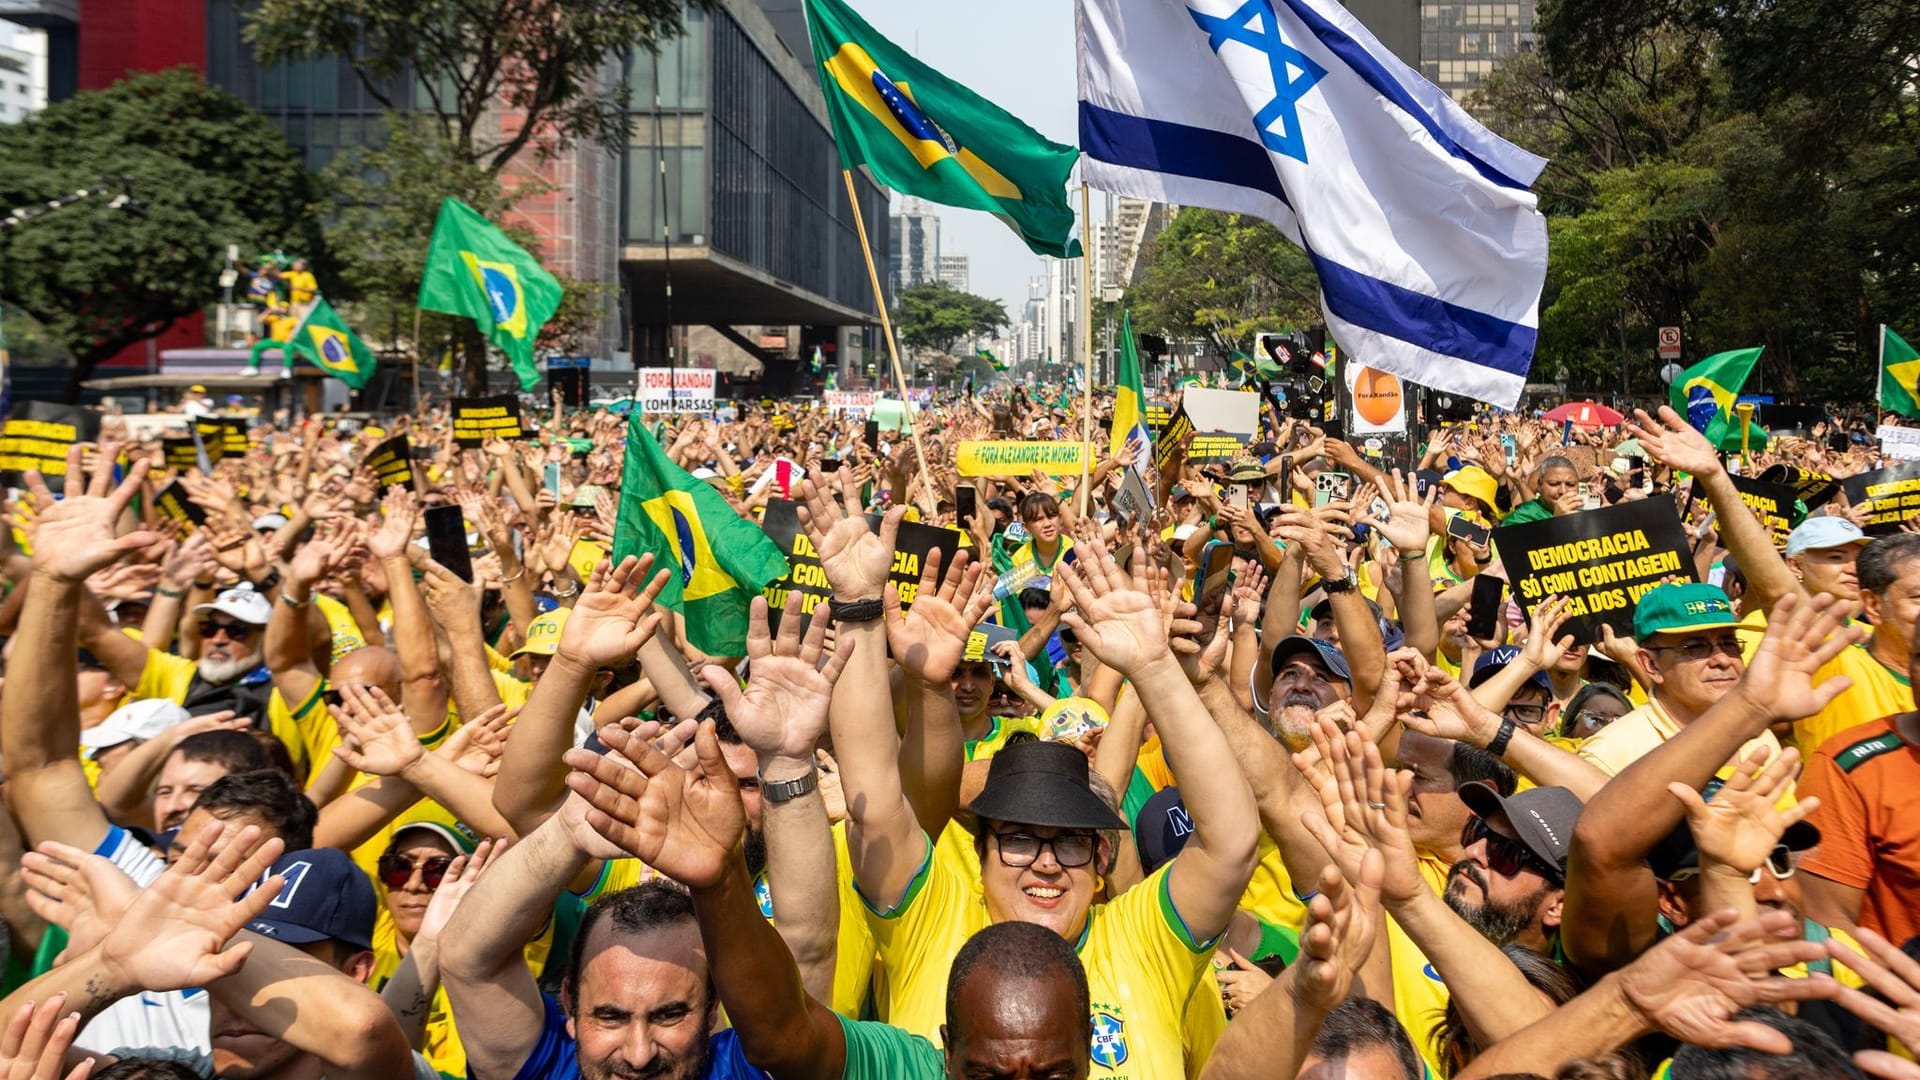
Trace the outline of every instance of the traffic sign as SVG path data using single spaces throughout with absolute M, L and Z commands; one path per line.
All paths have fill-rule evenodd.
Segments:
M 1658 357 L 1663 360 L 1678 360 L 1681 356 L 1681 331 L 1679 327 L 1668 326 L 1659 328 L 1658 335 Z
M 1660 374 L 1663 381 L 1671 385 L 1684 371 L 1678 363 L 1669 362 L 1661 368 Z

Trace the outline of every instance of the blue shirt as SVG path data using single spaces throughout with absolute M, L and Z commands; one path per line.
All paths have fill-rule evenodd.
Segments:
M 579 1080 L 581 1074 L 578 1066 L 576 1041 L 566 1030 L 567 1017 L 555 999 L 543 994 L 544 1012 L 541 1032 L 532 1051 L 517 1073 L 515 1080 Z M 699 1080 L 770 1080 L 767 1073 L 750 1065 L 741 1049 L 736 1032 L 729 1028 L 710 1037 L 708 1063 Z

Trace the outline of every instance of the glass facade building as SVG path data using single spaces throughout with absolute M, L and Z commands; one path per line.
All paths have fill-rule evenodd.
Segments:
M 1470 104 L 1471 95 L 1499 60 L 1533 46 L 1536 0 L 1502 0 L 1498 2 L 1459 3 L 1448 0 L 1422 0 L 1420 66 L 1423 75 L 1461 103 Z

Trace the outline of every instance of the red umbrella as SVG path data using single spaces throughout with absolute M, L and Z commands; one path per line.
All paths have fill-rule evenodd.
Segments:
M 1589 400 L 1585 402 L 1568 402 L 1545 413 L 1544 419 L 1555 422 L 1571 422 L 1577 427 L 1613 427 L 1622 424 L 1626 418 L 1620 412 Z

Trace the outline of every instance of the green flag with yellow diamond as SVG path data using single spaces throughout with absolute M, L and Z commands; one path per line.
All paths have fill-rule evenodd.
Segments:
M 1080 243 L 1072 238 L 1074 218 L 1064 188 L 1080 151 L 1048 140 L 1014 116 L 923 63 L 881 35 L 840 0 L 806 0 L 811 41 L 843 169 L 865 164 L 876 181 L 905 195 L 994 214 L 1007 223 L 1036 254 L 1068 258 L 1080 256 Z
M 564 291 L 557 279 L 495 225 L 462 201 L 447 197 L 439 211 L 423 273 L 418 308 L 472 318 L 495 346 L 506 354 L 524 390 L 532 390 L 542 377 L 533 355 L 536 335 L 557 309 Z
M 1883 325 L 1880 355 L 1881 371 L 1879 401 L 1881 408 L 1911 419 L 1920 419 L 1920 353 L 1888 327 Z
M 294 351 L 330 375 L 337 377 L 354 390 L 362 389 L 373 373 L 376 361 L 371 349 L 357 336 L 324 298 L 316 296 L 289 343 Z
M 688 642 L 710 656 L 744 656 L 751 600 L 769 584 L 791 572 L 785 556 L 757 525 L 739 516 L 716 489 L 672 462 L 644 426 L 642 414 L 636 409 L 630 415 L 612 556 L 615 564 L 629 555 L 654 554 L 654 570 L 668 569 L 671 577 L 656 602 L 683 615 Z

